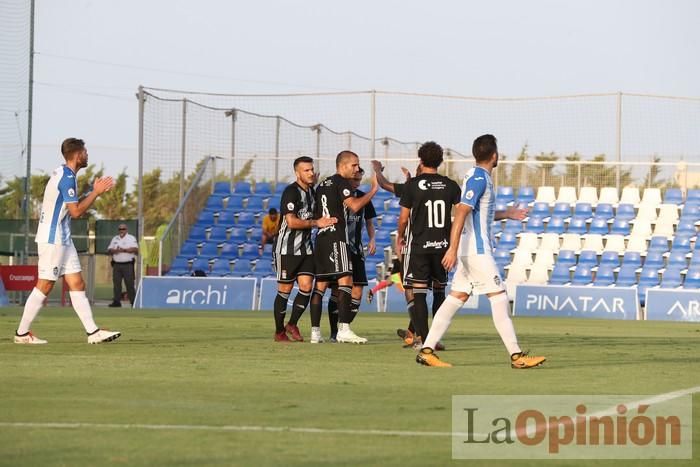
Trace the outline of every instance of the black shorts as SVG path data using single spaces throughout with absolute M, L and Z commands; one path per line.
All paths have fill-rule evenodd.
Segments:
M 346 242 L 340 241 L 330 241 L 322 237 L 317 237 L 314 252 L 315 275 L 318 280 L 329 281 L 343 276 L 352 275 L 353 271 L 353 266 L 350 257 L 350 252 Z
M 291 283 L 295 282 L 298 276 L 306 275 L 314 277 L 315 273 L 313 255 L 303 255 L 299 256 L 291 255 L 281 255 L 273 254 L 273 261 L 278 283 Z
M 430 286 L 431 283 L 445 286 L 447 283 L 448 275 L 441 263 L 444 253 L 417 254 L 406 254 L 404 261 L 404 286 L 410 287 L 418 284 Z
M 365 260 L 363 256 L 352 253 L 351 254 L 352 271 L 353 281 L 353 285 L 362 286 L 367 286 L 368 282 L 366 270 L 365 265 Z

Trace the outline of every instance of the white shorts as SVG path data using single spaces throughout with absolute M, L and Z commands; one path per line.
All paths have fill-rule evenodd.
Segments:
M 40 243 L 38 245 L 38 277 L 43 280 L 56 281 L 60 277 L 66 274 L 81 273 L 81 267 L 79 258 L 76 250 L 73 244 L 67 245 Z
M 481 254 L 462 257 L 458 257 L 456 272 L 452 281 L 451 290 L 466 293 L 470 295 L 480 295 L 500 292 L 505 290 L 504 284 L 493 256 L 489 254 Z

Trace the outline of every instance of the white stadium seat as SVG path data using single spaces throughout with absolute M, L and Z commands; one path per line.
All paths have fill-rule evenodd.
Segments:
M 661 190 L 658 188 L 645 188 L 643 194 L 640 204 L 643 205 L 647 205 L 655 207 L 658 207 L 662 202 Z
M 554 252 L 550 250 L 538 250 L 536 254 L 535 259 L 533 265 L 533 269 L 551 269 L 554 264 Z M 531 275 L 532 277 L 532 270 Z
M 541 241 L 539 247 L 539 251 L 551 251 L 555 253 L 558 253 L 560 249 L 560 245 L 559 234 L 550 232 L 542 234 Z
M 528 251 L 533 252 L 537 250 L 539 246 L 539 242 L 538 235 L 533 232 L 522 232 L 519 237 L 518 249 L 524 249 Z
M 605 244 L 604 251 L 613 251 L 618 253 L 623 254 L 625 250 L 625 240 L 623 235 L 612 234 L 606 236 L 606 240 Z
M 551 204 L 556 201 L 555 189 L 551 186 L 540 186 L 537 191 L 537 194 L 535 202 L 545 202 Z
M 594 206 L 598 203 L 597 187 L 591 187 L 585 186 L 587 187 L 581 187 L 579 194 L 578 201 L 580 203 L 589 203 Z
M 641 204 L 638 209 L 635 221 L 640 220 L 650 221 L 654 221 L 658 218 L 658 214 L 655 206 L 648 205 L 644 204 Z
M 536 285 L 544 285 L 548 284 L 549 276 L 547 268 L 541 267 L 537 267 L 531 269 L 526 283 Z
M 648 238 L 651 236 L 652 232 L 651 222 L 649 220 L 641 219 L 635 219 L 630 235 L 632 237 L 637 237 Z
M 674 204 L 661 204 L 659 207 L 659 213 L 657 222 L 668 221 L 672 223 L 676 223 L 679 219 L 679 215 L 678 206 Z
M 661 236 L 669 238 L 674 236 L 674 226 L 672 221 L 663 219 L 657 219 L 653 232 L 652 236 Z
M 637 236 L 631 236 L 627 245 L 626 251 L 632 251 L 636 252 L 643 253 L 647 251 L 647 241 L 645 237 Z
M 613 187 L 602 187 L 598 201 L 599 204 L 606 204 L 617 205 L 619 202 L 619 196 L 617 188 Z
M 632 204 L 636 206 L 640 203 L 640 198 L 639 189 L 636 187 L 624 187 L 622 193 L 619 203 L 622 204 Z
M 581 250 L 581 238 L 579 234 L 571 233 L 565 233 L 562 237 L 562 243 L 560 249 L 563 250 L 572 250 L 577 251 Z
M 576 188 L 571 186 L 563 186 L 559 188 L 559 193 L 556 202 L 561 203 L 567 203 L 572 205 L 576 204 L 577 200 Z
M 586 234 L 584 237 L 584 242 L 582 248 L 584 250 L 592 250 L 601 253 L 604 249 L 603 240 L 603 236 L 599 234 Z
M 533 264 L 532 255 L 532 250 L 518 248 L 516 250 L 511 263 L 511 267 L 522 266 L 528 267 Z
M 506 281 L 506 287 L 508 296 L 515 299 L 516 286 L 526 282 L 528 278 L 527 271 L 525 266 L 512 265 L 508 270 Z

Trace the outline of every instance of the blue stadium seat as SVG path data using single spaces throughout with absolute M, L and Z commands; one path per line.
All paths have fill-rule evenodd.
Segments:
M 386 204 L 385 202 L 385 206 L 384 210 L 389 213 L 397 215 L 400 213 L 401 207 L 399 203 L 400 200 L 397 198 L 390 198 Z
M 636 215 L 635 209 L 633 204 L 625 203 L 621 203 L 623 204 L 619 204 L 616 213 L 616 219 L 623 219 L 628 221 L 634 219 Z
M 523 225 L 522 221 L 515 219 L 507 219 L 505 224 L 504 231 L 505 232 L 509 232 L 514 233 L 516 234 L 521 232 L 522 230 Z
M 500 221 L 493 221 L 491 225 L 491 232 L 492 236 L 496 236 L 502 232 L 503 225 L 502 221 L 498 220 Z
M 558 216 L 553 215 L 550 219 L 548 223 L 547 222 L 546 232 L 551 233 L 563 234 L 565 230 L 565 226 L 564 217 Z
M 191 269 L 193 272 L 199 270 L 203 271 L 207 274 L 209 274 L 210 270 L 209 265 L 209 258 L 197 257 L 193 262 Z
M 168 275 L 173 275 L 178 276 L 185 275 L 189 273 L 189 267 L 190 267 L 188 258 L 184 256 L 177 256 L 173 261 L 170 268 Z
M 226 208 L 227 211 L 238 212 L 243 210 L 243 203 L 244 197 L 239 195 L 233 195 L 229 197 L 229 199 Z
M 591 203 L 576 203 L 574 211 L 574 216 L 586 218 L 589 218 L 593 217 L 593 211 Z
M 196 257 L 198 254 L 198 247 L 197 249 L 198 242 L 188 241 L 183 244 L 179 255 L 186 257 L 190 259 Z
M 677 234 L 674 238 L 672 244 L 672 251 L 683 251 L 687 253 L 691 250 L 691 243 L 690 241 L 691 237 L 686 235 Z
M 609 286 L 613 284 L 615 280 L 613 267 L 609 265 L 605 265 L 601 263 L 596 272 L 594 283 L 595 286 Z
M 373 279 L 377 277 L 377 270 L 376 272 L 378 262 L 376 261 L 366 261 L 365 264 L 365 270 L 367 277 L 369 280 Z
M 230 232 L 229 241 L 237 243 L 242 243 L 247 241 L 248 237 L 247 228 L 243 227 L 233 227 Z
M 610 232 L 611 234 L 622 235 L 626 236 L 630 234 L 630 225 L 629 220 L 616 218 L 614 219 Z
M 623 264 L 620 269 L 617 276 L 616 283 L 617 286 L 626 287 L 630 287 L 636 284 L 637 280 L 636 273 L 637 268 L 633 265 L 628 265 L 623 262 Z
M 268 195 L 272 193 L 272 188 L 270 183 L 268 182 L 256 182 L 255 187 L 255 194 L 258 195 Z
M 239 226 L 251 226 L 256 223 L 255 214 L 248 212 L 241 212 L 237 214 L 236 225 Z
M 600 267 L 607 266 L 612 268 L 616 268 L 620 266 L 620 260 L 619 253 L 615 251 L 603 251 L 601 256 L 600 263 Z
M 273 245 L 269 243 L 268 243 L 264 245 L 263 250 L 263 254 L 264 256 L 268 256 L 272 254 L 273 250 Z
M 656 251 L 648 251 L 644 263 L 644 268 L 648 269 L 652 268 L 659 269 L 664 267 L 664 256 L 662 252 Z
M 258 259 L 255 264 L 255 268 L 253 272 L 256 277 L 262 277 L 271 276 L 275 274 L 272 267 L 271 260 L 266 258 Z
M 277 182 L 275 186 L 275 193 L 281 195 L 288 185 L 287 183 L 281 182 Z
M 250 235 L 249 233 L 249 238 L 254 242 L 260 241 L 262 238 L 262 227 L 253 227 L 249 229 Z
M 380 245 L 387 246 L 391 244 L 391 234 L 392 230 L 388 229 L 378 229 L 375 233 L 375 241 L 378 247 Z
M 570 266 L 562 263 L 557 263 L 554 267 L 550 278 L 548 283 L 551 285 L 562 285 L 566 284 L 570 282 Z
M 557 202 L 554 206 L 553 212 L 552 216 L 565 217 L 571 217 L 571 204 L 564 202 Z
M 243 258 L 252 259 L 256 259 L 260 257 L 259 245 L 254 243 L 243 243 L 242 246 L 242 251 L 240 256 Z
M 678 224 L 676 232 L 675 231 L 676 235 L 693 236 L 697 235 L 697 229 L 695 225 L 695 221 L 686 219 L 681 219 Z
M 575 268 L 572 282 L 572 285 L 586 285 L 592 282 L 592 274 L 591 267 L 587 264 L 583 264 L 579 263 Z
M 700 204 L 690 204 L 686 203 L 682 209 L 680 218 L 690 220 L 696 221 L 700 220 Z
M 273 195 L 272 197 L 268 199 L 267 207 L 268 209 L 273 207 L 280 211 L 281 203 L 281 197 L 278 195 Z
M 506 210 L 508 206 L 506 203 L 502 202 L 500 202 L 497 200 L 495 204 L 495 212 L 505 211 Z
M 232 276 L 247 276 L 252 274 L 252 269 L 250 260 L 245 258 L 239 258 L 234 264 L 231 273 Z
M 517 239 L 516 234 L 512 232 L 508 232 L 504 231 L 501 235 L 496 249 L 505 249 L 509 250 L 515 248 Z
M 597 205 L 595 210 L 594 217 L 604 218 L 609 220 L 614 217 L 613 206 L 608 203 L 602 203 Z
M 239 257 L 238 249 L 240 244 L 232 239 L 231 240 L 223 244 L 222 249 L 220 256 L 221 258 L 225 258 L 230 260 L 235 259 Z
M 209 241 L 202 246 L 199 256 L 205 258 L 214 258 L 218 256 L 218 244 L 221 242 L 213 241 Z
M 641 272 L 638 284 L 637 289 L 639 300 L 641 305 L 645 305 L 645 298 L 646 290 L 651 287 L 659 286 L 659 278 L 658 271 L 653 268 L 648 268 L 644 267 Z
M 586 265 L 590 267 L 596 266 L 598 265 L 597 252 L 592 250 L 582 250 L 579 255 L 578 261 L 578 265 Z
M 496 201 L 499 203 L 510 203 L 514 201 L 514 192 L 513 187 L 509 186 L 498 186 L 496 192 Z
M 220 182 L 216 182 L 214 186 L 214 193 L 216 194 L 220 194 L 227 195 L 231 193 L 230 184 L 230 182 L 224 181 Z
M 214 214 L 219 211 L 215 211 L 203 209 L 199 215 L 196 223 L 200 225 L 213 225 L 215 222 Z
M 260 196 L 249 196 L 247 204 L 246 211 L 251 212 L 260 212 L 264 210 L 263 206 L 265 197 Z M 278 206 L 275 208 L 279 210 Z M 273 207 L 275 206 L 270 206 Z
M 586 219 L 581 217 L 572 217 L 567 228 L 567 233 L 575 233 L 581 235 L 587 233 L 587 226 Z
M 219 224 L 212 227 L 210 232 L 208 242 L 216 242 L 220 243 L 226 241 L 227 237 L 227 226 Z
M 640 268 L 642 264 L 641 253 L 634 251 L 628 251 L 624 253 L 622 262 L 623 266 L 628 266 L 636 268 Z
M 535 202 L 531 211 L 530 214 L 531 217 L 550 217 L 551 213 L 548 203 L 544 202 Z
M 237 195 L 244 194 L 242 195 L 247 195 L 251 194 L 251 182 L 240 181 L 235 183 L 234 187 L 234 191 Z
M 669 188 L 665 190 L 664 199 L 664 204 L 673 204 L 678 205 L 683 204 L 683 195 L 681 190 L 677 188 Z
M 564 264 L 568 267 L 574 266 L 577 262 L 575 252 L 572 250 L 560 250 L 557 256 L 556 264 Z
M 664 236 L 652 236 L 649 244 L 648 251 L 656 251 L 660 252 L 665 253 L 669 251 L 669 245 L 668 238 Z
M 685 276 L 684 284 L 683 285 L 685 289 L 700 289 L 700 267 L 696 267 L 688 270 Z
M 391 214 L 383 214 L 382 216 L 381 227 L 383 229 L 388 229 L 386 228 L 392 229 L 392 230 L 397 228 L 398 218 L 398 216 Z
M 188 240 L 196 242 L 204 242 L 206 239 L 207 228 L 202 225 L 195 224 L 190 230 Z
M 700 205 L 700 189 L 691 189 L 687 191 L 686 205 Z
M 608 219 L 601 217 L 594 217 L 591 223 L 589 232 L 592 234 L 596 234 L 607 235 L 609 232 Z
M 688 266 L 688 262 L 686 257 L 687 251 L 675 250 L 670 252 L 667 261 L 667 267 L 679 267 L 684 269 Z
M 211 275 L 220 277 L 227 276 L 231 274 L 231 269 L 229 261 L 227 258 L 221 258 L 217 259 L 212 267 Z
M 544 223 L 542 218 L 536 217 L 530 217 L 528 221 L 525 225 L 525 232 L 543 233 L 545 229 Z
M 229 226 L 235 223 L 235 219 L 236 213 L 232 210 L 226 210 L 219 212 L 217 219 L 217 225 Z
M 671 288 L 679 288 L 682 284 L 682 280 L 681 269 L 673 267 L 667 267 L 662 276 L 661 287 L 666 289 Z
M 494 253 L 493 252 L 495 262 L 500 266 L 507 266 L 510 262 L 510 251 L 506 249 L 496 249 Z
M 214 194 L 210 195 L 205 205 L 205 208 L 208 209 L 220 210 L 224 208 L 223 200 L 227 198 L 229 195 L 219 194 Z
M 534 188 L 529 186 L 528 186 L 518 188 L 517 199 L 517 203 L 521 203 L 529 204 L 535 201 L 535 192 Z

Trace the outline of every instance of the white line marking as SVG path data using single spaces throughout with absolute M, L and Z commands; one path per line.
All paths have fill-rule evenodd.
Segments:
M 217 426 L 213 425 L 161 424 L 135 424 L 64 422 L 0 422 L 0 428 L 29 428 L 52 429 L 79 429 L 83 428 L 98 429 L 128 429 L 161 430 L 202 431 L 237 432 L 280 432 L 326 434 L 337 434 L 377 436 L 420 437 L 420 436 L 437 437 L 467 436 L 467 433 L 460 433 L 433 431 L 411 431 L 367 429 L 333 429 L 309 427 L 268 426 L 228 425 Z M 684 396 L 700 392 L 700 386 L 661 394 L 637 401 L 628 402 L 624 405 L 653 404 L 668 401 Z M 601 416 L 615 413 L 616 407 L 611 408 L 591 415 Z M 482 437 L 487 435 L 480 433 L 474 433 L 470 435 Z

